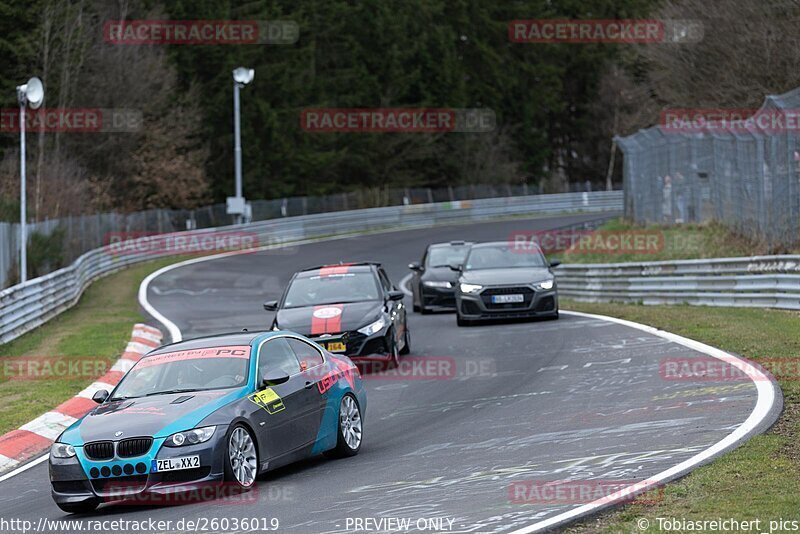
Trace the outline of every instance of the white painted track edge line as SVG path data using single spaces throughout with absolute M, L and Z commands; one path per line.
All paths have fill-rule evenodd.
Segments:
M 413 292 L 409 289 L 408 285 L 413 276 L 413 273 L 409 273 L 404 277 L 400 280 L 399 285 L 400 289 L 406 296 L 413 297 Z
M 690 458 L 643 481 L 626 487 L 613 494 L 514 531 L 509 534 L 529 534 L 546 530 L 594 512 L 630 497 L 631 494 L 636 494 L 670 480 L 689 470 L 702 464 L 734 446 L 762 423 L 770 414 L 776 400 L 776 383 L 759 369 L 748 362 L 719 349 L 685 337 L 635 322 L 597 314 L 560 310 L 565 314 L 608 321 L 640 330 L 669 340 L 726 362 L 737 361 L 754 382 L 758 393 L 758 398 L 755 406 L 749 417 L 738 427 L 724 438 Z
M 169 334 L 171 342 L 177 342 L 182 340 L 181 331 L 176 325 L 149 303 L 147 299 L 147 290 L 150 282 L 158 276 L 169 271 L 173 268 L 190 263 L 194 260 L 189 260 L 186 262 L 181 262 L 161 268 L 147 276 L 142 282 L 139 287 L 138 296 L 138 300 L 140 305 L 145 311 L 149 315 L 155 320 L 163 325 L 167 330 Z

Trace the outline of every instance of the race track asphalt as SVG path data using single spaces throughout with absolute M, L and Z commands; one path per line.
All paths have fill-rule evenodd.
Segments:
M 658 366 L 665 358 L 700 357 L 700 353 L 658 336 L 604 320 L 563 314 L 559 320 L 524 322 L 457 328 L 454 314 L 409 314 L 413 356 L 455 361 L 456 372 L 440 376 L 366 378 L 369 399 L 363 448 L 358 456 L 342 460 L 313 459 L 266 474 L 251 497 L 165 507 L 103 506 L 95 513 L 75 519 L 171 520 L 170 526 L 156 531 L 175 532 L 189 530 L 186 520 L 221 518 L 277 518 L 279 533 L 398 532 L 397 523 L 376 523 L 391 518 L 411 521 L 409 532 L 430 532 L 420 520 L 439 520 L 445 532 L 510 532 L 585 504 L 581 497 L 535 498 L 519 503 L 512 488 L 528 488 L 518 498 L 535 497 L 530 491 L 551 480 L 641 481 L 691 457 L 722 439 L 749 417 L 758 395 L 754 382 L 671 381 L 663 379 Z M 419 260 L 425 245 L 434 241 L 507 239 L 511 232 L 554 228 L 592 219 L 598 215 L 565 216 L 440 227 L 351 237 L 194 263 L 165 272 L 150 283 L 147 294 L 150 304 L 179 327 L 185 339 L 217 332 L 268 328 L 273 317 L 262 309 L 263 301 L 278 298 L 291 274 L 301 267 L 343 261 L 374 260 L 382 262 L 395 284 L 408 274 L 407 263 Z M 34 521 L 68 519 L 51 501 L 46 462 L 0 483 L 0 518 Z M 240 532 L 230 524 L 206 531 Z

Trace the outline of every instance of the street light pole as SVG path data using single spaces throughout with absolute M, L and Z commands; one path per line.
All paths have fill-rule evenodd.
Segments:
M 41 106 L 44 96 L 44 88 L 40 78 L 32 77 L 26 84 L 17 86 L 17 96 L 20 109 L 19 123 L 20 127 L 20 250 L 20 283 L 27 282 L 27 227 L 26 198 L 26 123 L 25 113 L 26 106 L 36 110 Z
M 27 218 L 26 209 L 26 154 L 25 105 L 21 101 L 19 122 L 20 128 L 20 173 L 21 177 L 20 186 L 20 283 L 27 282 L 27 231 L 26 222 Z
M 247 212 L 247 207 L 245 199 L 243 198 L 242 183 L 242 160 L 241 137 L 240 106 L 240 89 L 251 82 L 254 77 L 254 70 L 240 67 L 233 71 L 234 89 L 234 143 L 235 177 L 235 196 L 232 198 L 228 197 L 228 214 L 235 214 L 235 224 L 241 224 L 242 220 L 242 215 Z
M 242 164 L 241 157 L 242 153 L 241 146 L 240 102 L 240 84 L 234 80 L 234 146 L 235 168 L 235 197 L 242 198 Z M 242 214 L 236 214 L 236 224 L 242 224 Z

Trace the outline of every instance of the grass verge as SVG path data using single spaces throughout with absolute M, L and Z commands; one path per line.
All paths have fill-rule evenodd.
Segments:
M 735 257 L 768 254 L 768 248 L 731 233 L 727 228 L 717 223 L 689 224 L 673 226 L 649 225 L 645 226 L 632 224 L 621 219 L 614 219 L 602 225 L 595 233 L 581 233 L 574 236 L 576 240 L 569 249 L 556 252 L 548 252 L 548 256 L 557 256 L 565 263 L 610 263 L 729 257 Z M 626 245 L 617 244 L 625 241 L 619 237 L 643 238 L 641 242 L 628 241 Z
M 657 518 L 684 518 L 695 521 L 733 518 L 740 521 L 760 519 L 760 532 L 770 532 L 769 520 L 800 520 L 800 445 L 797 434 L 800 417 L 800 377 L 785 376 L 779 380 L 784 395 L 785 409 L 778 422 L 768 433 L 754 437 L 739 448 L 666 487 L 662 499 L 648 504 L 634 503 L 571 526 L 567 531 L 575 533 L 594 532 L 642 532 L 637 521 L 644 517 L 650 522 L 649 532 L 661 532 Z M 800 317 L 797 313 L 777 310 L 672 306 L 645 306 L 611 303 L 580 303 L 564 299 L 562 306 L 566 309 L 608 315 L 642 323 L 682 335 L 741 355 L 755 361 L 770 359 L 796 359 L 800 353 Z
M 129 341 L 133 323 L 142 321 L 137 298 L 138 287 L 148 274 L 164 266 L 187 259 L 187 257 L 171 257 L 136 265 L 113 274 L 92 283 L 75 306 L 30 332 L 11 342 L 0 346 L 0 364 L 4 366 L 0 378 L 0 434 L 15 429 L 70 398 L 107 370 L 120 355 Z M 47 365 L 53 362 L 52 357 L 61 362 L 89 362 L 88 368 L 81 365 L 77 370 L 47 372 Z M 96 366 L 104 372 L 92 372 Z M 26 371 L 19 373 L 21 363 Z

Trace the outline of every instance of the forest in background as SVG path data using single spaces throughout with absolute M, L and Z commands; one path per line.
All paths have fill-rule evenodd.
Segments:
M 782 92 L 799 85 L 796 21 L 800 4 L 784 0 L 537 0 L 500 2 L 460 0 L 348 1 L 343 0 L 257 1 L 206 0 L 161 2 L 146 0 L 32 0 L 27 3 L 0 0 L 0 109 L 16 107 L 15 87 L 36 74 L 46 83 L 46 107 L 132 109 L 142 112 L 142 128 L 132 133 L 28 133 L 28 203 L 31 220 L 103 211 L 132 211 L 157 207 L 190 208 L 222 200 L 233 193 L 232 70 L 239 65 L 255 68 L 255 81 L 242 90 L 242 123 L 244 190 L 249 199 L 325 194 L 385 187 L 436 187 L 472 184 L 528 184 L 553 193 L 590 181 L 594 189 L 605 189 L 613 134 L 626 134 L 657 122 L 660 110 L 669 107 L 758 107 L 765 94 Z M 294 44 L 212 45 L 116 45 L 103 40 L 105 22 L 122 19 L 291 20 L 299 26 L 299 39 Z M 299 126 L 303 109 L 324 108 L 488 108 L 494 111 L 497 126 L 491 133 L 308 133 Z M 634 19 L 701 20 L 705 29 L 702 41 L 691 44 L 529 44 L 509 42 L 508 22 L 517 19 Z M 18 134 L 0 132 L 0 220 L 18 219 L 19 173 Z M 617 156 L 615 178 L 617 187 L 621 157 Z

